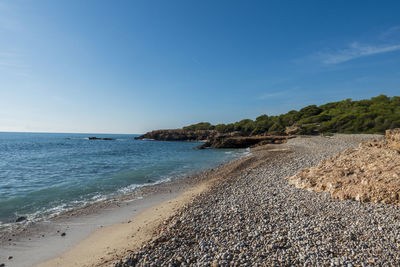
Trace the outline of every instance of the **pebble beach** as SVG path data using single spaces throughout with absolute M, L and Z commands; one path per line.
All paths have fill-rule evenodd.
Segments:
M 400 208 L 396 206 L 371 203 L 362 203 L 350 200 L 339 201 L 331 198 L 328 193 L 320 193 L 296 188 L 288 184 L 287 177 L 291 176 L 303 168 L 309 167 L 345 149 L 358 146 L 360 142 L 380 137 L 369 135 L 336 135 L 332 137 L 301 137 L 289 140 L 287 144 L 271 146 L 267 149 L 254 149 L 251 155 L 242 159 L 236 172 L 232 172 L 218 180 L 206 191 L 194 198 L 156 229 L 153 238 L 138 250 L 117 262 L 114 266 L 280 266 L 284 265 L 325 266 L 391 266 L 400 264 Z

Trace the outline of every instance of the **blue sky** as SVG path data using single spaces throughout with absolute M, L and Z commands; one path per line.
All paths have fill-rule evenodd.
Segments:
M 0 1 L 0 131 L 91 132 L 114 133 L 142 133 L 152 129 L 181 127 L 195 122 L 227 123 L 246 118 L 253 119 L 262 114 L 276 115 L 311 104 L 321 104 L 347 98 L 362 99 L 382 94 L 400 95 L 400 1 L 189 1 L 152 1 L 115 1 L 81 0 L 55 1 L 32 0 L 28 1 Z

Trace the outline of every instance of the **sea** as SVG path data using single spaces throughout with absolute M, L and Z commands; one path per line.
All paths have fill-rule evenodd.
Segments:
M 30 221 L 40 220 L 66 211 L 123 194 L 127 194 L 144 187 L 179 179 L 206 169 L 215 167 L 230 160 L 246 155 L 250 151 L 243 149 L 208 149 L 198 150 L 194 148 L 202 143 L 196 142 L 182 142 L 143 140 L 133 140 L 136 135 L 96 134 L 41 133 L 22 133 L 0 132 L 0 228 L 12 226 L 17 218 L 24 216 Z M 88 140 L 93 136 L 100 138 L 110 138 L 114 140 Z

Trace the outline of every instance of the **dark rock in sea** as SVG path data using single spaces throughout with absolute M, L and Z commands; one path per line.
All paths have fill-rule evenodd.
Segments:
M 147 183 L 153 183 L 154 181 L 150 179 L 149 180 L 148 178 Z
M 13 259 L 13 256 L 9 256 L 8 259 L 9 260 Z
M 104 138 L 92 137 L 88 137 L 89 140 L 100 140 L 111 141 L 116 139 L 110 138 Z
M 64 231 L 61 235 L 61 237 L 65 237 L 66 235 L 66 233 Z
M 15 222 L 21 222 L 27 220 L 27 217 L 23 216 L 21 216 L 17 218 Z
M 1 262 L 0 267 L 5 267 L 6 266 L 3 262 L 2 264 Z

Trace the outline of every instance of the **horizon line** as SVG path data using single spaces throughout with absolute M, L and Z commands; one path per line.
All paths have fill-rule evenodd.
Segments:
M 92 132 L 54 132 L 48 131 L 50 132 L 44 131 L 4 131 L 0 130 L 0 133 L 43 133 L 60 134 L 105 134 L 122 135 L 140 135 L 144 133 L 104 133 L 96 132 L 98 133 Z

